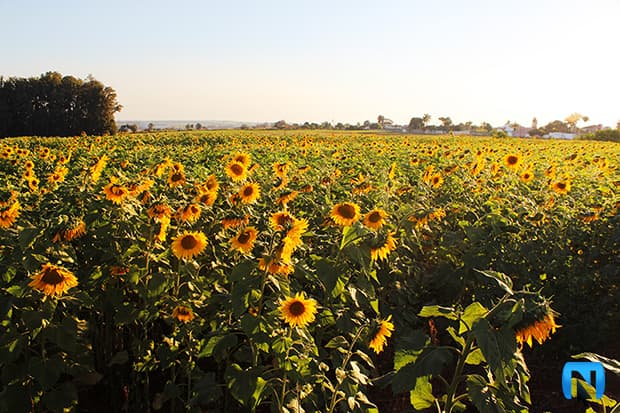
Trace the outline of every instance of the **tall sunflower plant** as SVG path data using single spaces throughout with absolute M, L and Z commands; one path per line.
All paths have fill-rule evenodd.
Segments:
M 542 345 L 560 326 L 556 324 L 557 313 L 550 308 L 550 302 L 538 293 L 525 290 L 513 290 L 512 280 L 504 274 L 493 271 L 478 271 L 487 278 L 493 280 L 501 293 L 489 308 L 475 300 L 465 307 L 423 306 L 417 316 L 426 319 L 430 327 L 428 334 L 421 330 L 412 331 L 400 337 L 395 344 L 394 369 L 391 385 L 394 393 L 408 392 L 411 405 L 416 410 L 433 409 L 439 412 L 461 412 L 473 407 L 482 412 L 502 411 L 519 413 L 529 411 L 530 397 L 528 382 L 530 375 L 521 351 L 524 345 Z

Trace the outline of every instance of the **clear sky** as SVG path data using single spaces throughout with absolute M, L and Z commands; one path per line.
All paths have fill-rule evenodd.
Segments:
M 439 116 L 450 116 L 455 123 L 469 121 L 499 125 L 511 120 L 528 126 L 535 115 L 541 125 L 577 112 L 590 117 L 590 122 L 614 126 L 620 118 L 620 1 L 616 0 L 399 0 L 300 0 L 138 1 L 0 0 L 0 76 L 30 77 L 52 70 L 82 78 L 90 75 L 115 89 L 124 108 L 117 116 L 117 120 L 203 120 L 351 122 L 375 121 L 379 114 L 405 125 L 411 117 L 431 113 L 433 124 Z

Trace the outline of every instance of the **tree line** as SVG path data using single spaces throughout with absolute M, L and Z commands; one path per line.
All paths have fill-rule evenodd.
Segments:
M 64 76 L 57 72 L 48 72 L 38 77 L 25 78 L 11 77 L 6 79 L 0 76 L 0 137 L 19 136 L 75 136 L 84 133 L 92 135 L 114 134 L 116 130 L 114 114 L 122 109 L 114 89 L 89 76 L 84 80 L 71 76 Z

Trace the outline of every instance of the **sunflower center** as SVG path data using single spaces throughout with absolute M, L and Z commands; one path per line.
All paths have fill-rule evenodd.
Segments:
M 60 283 L 64 280 L 64 277 L 60 274 L 58 270 L 54 269 L 50 269 L 45 272 L 41 279 L 43 282 L 49 285 L 56 285 Z
M 294 302 L 290 304 L 289 309 L 290 313 L 294 316 L 296 317 L 301 315 L 304 314 L 305 310 L 305 304 L 300 301 L 294 301 Z
M 171 177 L 171 181 L 176 182 L 182 181 L 183 177 L 184 176 L 180 173 L 174 173 Z
M 110 192 L 115 195 L 121 195 L 124 193 L 124 189 L 122 186 L 115 184 L 110 188 Z
M 188 309 L 184 307 L 179 307 L 177 310 L 178 314 L 183 315 L 188 315 L 189 313 Z
M 557 186 L 560 189 L 564 189 L 566 188 L 566 184 L 563 182 L 559 182 L 558 181 Z
M 191 205 L 190 207 L 190 211 L 192 214 L 196 214 L 200 211 L 198 209 L 195 205 Z
M 237 163 L 236 163 L 232 165 L 231 164 L 230 170 L 236 175 L 242 175 L 243 173 L 243 167 L 241 164 Z
M 239 235 L 237 239 L 239 243 L 244 244 L 246 244 L 250 239 L 251 235 L 249 231 L 245 231 Z
M 290 216 L 286 215 L 281 215 L 277 217 L 277 222 L 279 226 L 284 227 L 285 227 L 293 222 L 292 218 Z
M 352 205 L 346 204 L 339 206 L 338 211 L 339 215 L 347 219 L 353 219 L 355 216 L 355 209 Z
M 510 165 L 515 165 L 518 161 L 518 157 L 513 155 L 509 155 L 507 159 L 507 163 Z
M 186 235 L 186 236 L 182 238 L 181 243 L 182 247 L 186 250 L 190 250 L 194 249 L 197 245 L 198 244 L 198 240 L 192 235 Z
M 254 188 L 251 186 L 249 186 L 244 189 L 243 194 L 244 196 L 248 197 L 252 195 L 254 191 Z
M 379 212 L 375 211 L 369 215 L 368 220 L 373 223 L 376 223 L 380 221 L 381 220 L 381 216 Z

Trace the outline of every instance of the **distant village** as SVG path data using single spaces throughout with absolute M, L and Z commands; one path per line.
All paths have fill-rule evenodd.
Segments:
M 378 115 L 376 123 L 368 120 L 354 124 L 340 122 L 336 123 L 326 121 L 321 123 L 312 122 L 296 123 L 289 123 L 284 120 L 273 122 L 264 122 L 218 121 L 209 120 L 197 122 L 185 121 L 127 121 L 117 122 L 119 132 L 182 130 L 245 129 L 281 129 L 360 130 L 373 130 L 394 133 L 425 134 L 431 135 L 451 133 L 461 135 L 507 137 L 517 137 L 526 138 L 530 137 L 560 139 L 573 139 L 582 135 L 593 134 L 599 131 L 613 129 L 601 124 L 594 124 L 586 125 L 589 118 L 578 113 L 573 113 L 563 120 L 555 120 L 543 126 L 539 126 L 537 119 L 533 118 L 530 127 L 515 122 L 507 121 L 503 126 L 495 127 L 486 122 L 476 125 L 471 122 L 454 124 L 450 117 L 438 117 L 440 124 L 430 124 L 431 116 L 426 114 L 420 117 L 412 117 L 408 125 L 399 125 L 382 115 Z M 620 122 L 616 129 L 620 129 Z

